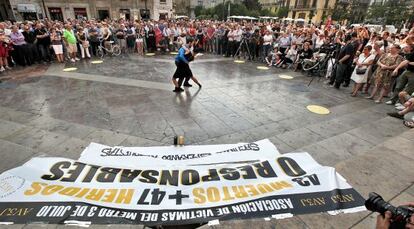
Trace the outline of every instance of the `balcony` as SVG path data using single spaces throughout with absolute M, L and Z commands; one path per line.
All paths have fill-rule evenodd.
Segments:
M 291 6 L 290 5 L 289 10 L 296 11 L 311 10 L 316 10 L 316 7 L 313 7 L 305 5 L 298 5 L 295 7 L 296 6 Z

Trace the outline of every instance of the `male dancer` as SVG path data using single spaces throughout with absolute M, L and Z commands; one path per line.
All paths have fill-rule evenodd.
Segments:
M 175 87 L 176 88 L 172 91 L 178 93 L 184 91 L 181 87 L 182 84 L 184 79 L 186 79 L 186 84 L 185 82 L 184 86 L 192 86 L 189 84 L 187 79 L 191 78 L 195 82 L 201 87 L 201 85 L 193 75 L 191 70 L 189 66 L 189 62 L 193 60 L 194 58 L 191 51 L 190 51 L 193 46 L 193 41 L 192 37 L 187 39 L 187 44 L 182 46 L 179 50 L 178 54 L 175 59 L 175 63 L 177 67 L 177 68 L 173 76 L 172 81 Z M 178 83 L 177 81 L 178 78 Z

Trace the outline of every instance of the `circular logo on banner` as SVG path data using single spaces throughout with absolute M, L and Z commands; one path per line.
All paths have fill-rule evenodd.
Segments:
M 268 70 L 269 68 L 270 67 L 262 66 L 257 66 L 257 69 L 262 70 Z
M 284 79 L 293 79 L 294 77 L 287 75 L 279 75 L 279 78 Z
M 4 198 L 14 193 L 18 190 L 23 187 L 25 181 L 26 180 L 22 178 L 17 176 L 9 176 L 0 179 L 0 199 Z
M 326 108 L 321 106 L 315 105 L 308 105 L 307 108 L 309 111 L 314 113 L 322 115 L 326 115 L 330 113 L 329 109 Z
M 233 62 L 238 63 L 245 63 L 245 61 L 241 60 L 236 60 Z
M 156 54 L 154 53 L 147 53 L 144 55 L 149 56 L 154 56 Z
M 66 68 L 62 70 L 65 72 L 74 71 L 78 69 L 74 67 L 69 67 L 71 68 Z

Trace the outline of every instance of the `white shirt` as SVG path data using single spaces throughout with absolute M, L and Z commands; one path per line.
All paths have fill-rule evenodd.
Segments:
M 263 40 L 264 40 L 263 45 L 271 45 L 271 44 L 273 40 L 273 36 L 269 34 L 268 35 L 264 35 Z

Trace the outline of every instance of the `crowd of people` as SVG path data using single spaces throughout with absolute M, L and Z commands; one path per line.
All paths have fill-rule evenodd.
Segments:
M 275 22 L 221 21 L 203 20 L 153 21 L 99 20 L 81 20 L 53 21 L 45 19 L 41 21 L 7 22 L 0 22 L 0 72 L 8 71 L 14 66 L 29 66 L 36 63 L 48 63 L 54 61 L 60 63 L 68 61 L 73 62 L 96 56 L 99 45 L 107 48 L 110 43 L 118 44 L 122 52 L 139 55 L 147 53 L 177 51 L 186 46 L 188 40 L 192 40 L 191 51 L 196 53 L 200 52 L 261 62 L 271 66 L 300 71 L 306 61 L 317 59 L 317 53 L 330 52 L 332 60 L 327 69 L 327 83 L 335 88 L 348 87 L 353 80 L 355 82 L 351 96 L 358 96 L 358 93 L 367 94 L 366 98 L 381 104 L 385 97 L 392 96 L 385 104 L 396 105 L 397 112 L 388 114 L 394 117 L 402 118 L 414 110 L 414 29 L 396 34 L 372 31 L 365 27 L 350 27 L 327 24 L 302 26 Z M 413 120 L 405 122 L 407 126 L 413 126 Z M 183 76 L 186 80 L 189 76 Z M 175 90 L 181 91 L 180 87 Z

